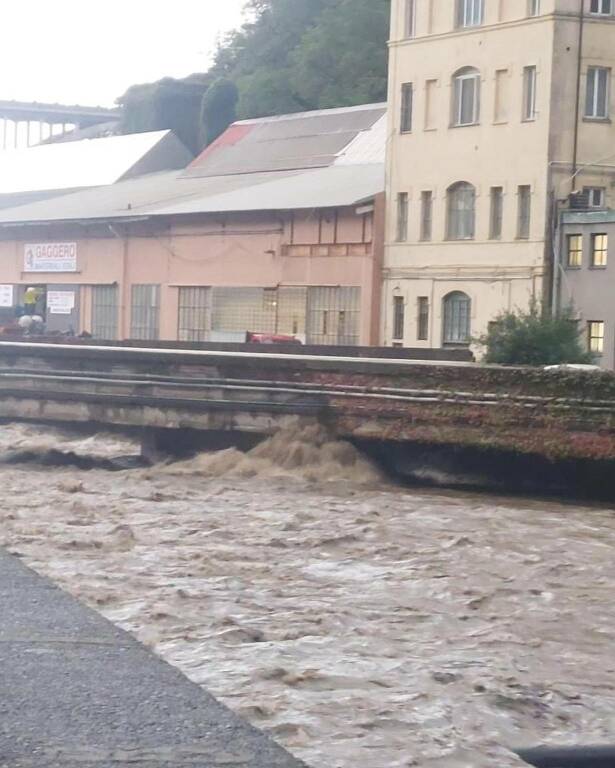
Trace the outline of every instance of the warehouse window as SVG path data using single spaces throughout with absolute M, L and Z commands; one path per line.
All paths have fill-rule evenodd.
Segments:
M 308 291 L 308 320 L 307 339 L 309 344 L 342 345 L 353 346 L 359 344 L 360 308 L 361 289 L 353 287 L 310 287 Z
M 92 333 L 95 338 L 106 340 L 117 340 L 118 336 L 118 287 L 115 285 L 98 285 L 92 287 Z
M 588 350 L 597 354 L 602 354 L 604 350 L 604 321 L 589 321 L 587 325 L 588 333 Z
M 157 340 L 159 337 L 160 285 L 132 285 L 131 316 L 131 338 L 139 340 Z
M 211 320 L 211 290 L 206 287 L 181 287 L 179 293 L 178 339 L 185 342 L 204 342 L 210 338 Z

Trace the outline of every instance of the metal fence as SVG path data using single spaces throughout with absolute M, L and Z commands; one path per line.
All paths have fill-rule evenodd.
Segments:
M 307 330 L 307 343 L 312 344 L 339 345 L 358 345 L 360 336 L 360 303 L 361 293 L 360 288 L 348 287 L 310 287 L 308 291 Z

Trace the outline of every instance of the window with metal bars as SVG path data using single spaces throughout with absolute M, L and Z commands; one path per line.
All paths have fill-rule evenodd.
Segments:
M 417 340 L 422 341 L 428 341 L 429 325 L 429 297 L 418 297 L 417 314 Z
M 307 341 L 312 344 L 347 346 L 358 345 L 360 337 L 360 311 L 361 289 L 357 287 L 309 287 L 308 292 L 308 308 Z
M 97 285 L 92 287 L 92 302 L 91 331 L 94 338 L 112 341 L 118 339 L 118 287 L 115 285 Z
M 403 296 L 393 296 L 393 341 L 403 341 L 405 328 L 405 301 Z
M 178 341 L 193 342 L 204 342 L 210 339 L 211 323 L 211 289 L 207 287 L 181 287 L 179 291 L 178 304 Z
M 145 285 L 133 285 L 131 291 L 131 338 L 139 340 L 157 340 L 159 336 L 160 308 L 160 285 L 143 284 Z

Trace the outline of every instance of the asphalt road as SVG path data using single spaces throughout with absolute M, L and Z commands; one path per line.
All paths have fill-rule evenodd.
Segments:
M 145 768 L 305 768 L 304 764 L 292 757 L 263 734 L 252 728 L 172 667 L 164 663 L 130 637 L 0 549 L 0 768 L 115 768 L 122 766 Z

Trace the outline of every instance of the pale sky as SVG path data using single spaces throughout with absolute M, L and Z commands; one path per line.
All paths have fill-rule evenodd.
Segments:
M 219 35 L 239 25 L 245 0 L 0 0 L 2 4 L 2 24 L 0 31 L 0 99 L 110 106 L 132 84 L 157 80 L 164 76 L 180 77 L 207 69 Z

